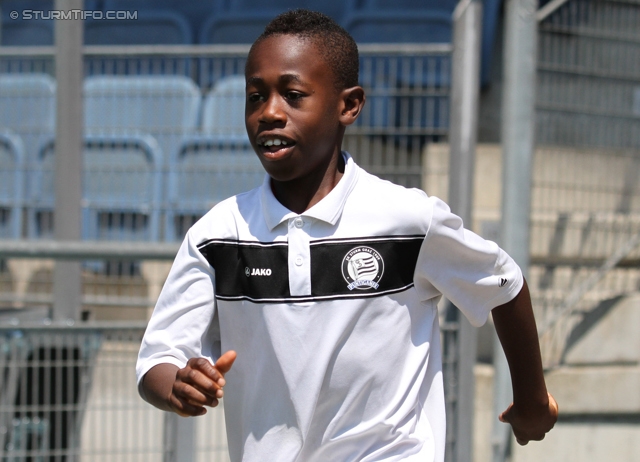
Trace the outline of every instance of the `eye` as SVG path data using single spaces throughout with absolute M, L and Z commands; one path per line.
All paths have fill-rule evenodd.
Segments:
M 285 95 L 286 98 L 291 101 L 297 101 L 301 99 L 304 95 L 302 93 L 295 91 L 288 91 Z
M 263 98 L 259 93 L 249 93 L 247 97 L 248 101 L 252 103 L 258 102 L 264 99 Z

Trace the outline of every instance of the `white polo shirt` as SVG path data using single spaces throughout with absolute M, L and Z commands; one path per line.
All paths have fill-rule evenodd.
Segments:
M 477 326 L 485 322 L 491 309 L 512 299 L 522 288 L 522 274 L 513 260 L 496 245 L 462 228 L 462 223 L 443 202 L 416 189 L 406 189 L 366 173 L 345 152 L 345 173 L 335 188 L 317 204 L 299 216 L 283 207 L 272 194 L 268 177 L 261 187 L 219 203 L 190 229 L 178 253 L 145 334 L 137 365 L 138 381 L 152 366 L 168 362 L 183 368 L 190 357 L 208 357 L 213 363 L 222 351 L 237 350 L 237 360 L 226 377 L 225 408 L 230 457 L 234 461 L 444 461 L 445 418 L 437 303 L 443 293 Z

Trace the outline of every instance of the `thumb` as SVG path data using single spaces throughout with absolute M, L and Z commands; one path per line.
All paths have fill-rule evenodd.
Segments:
M 232 350 L 229 350 L 219 357 L 215 364 L 215 368 L 223 375 L 227 373 L 231 368 L 237 356 L 236 352 Z
M 510 412 L 514 404 L 510 404 L 508 408 L 499 415 L 499 421 L 505 423 L 510 423 L 510 416 L 511 412 Z

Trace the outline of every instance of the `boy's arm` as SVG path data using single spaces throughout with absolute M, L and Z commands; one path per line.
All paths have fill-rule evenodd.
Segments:
M 223 388 L 226 382 L 224 376 L 231 368 L 237 354 L 233 351 L 228 351 L 219 358 L 214 366 L 205 358 L 191 358 L 183 369 L 173 364 L 161 363 L 151 368 L 143 377 L 140 388 L 141 396 L 148 402 L 161 410 L 174 412 L 182 416 L 198 416 L 206 413 L 204 406 L 215 407 L 223 396 Z
M 525 280 L 522 289 L 513 300 L 492 310 L 495 327 L 509 365 L 513 390 L 513 403 L 500 416 L 501 421 L 511 424 L 515 436 L 519 444 L 525 445 L 531 440 L 541 440 L 554 425 L 558 415 L 558 406 L 554 399 L 547 391 L 543 371 L 537 331 L 528 288 Z

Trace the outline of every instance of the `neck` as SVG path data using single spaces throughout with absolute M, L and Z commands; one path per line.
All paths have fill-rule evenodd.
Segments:
M 298 214 L 302 213 L 315 205 L 333 190 L 343 176 L 345 167 L 345 162 L 340 150 L 308 175 L 291 181 L 281 182 L 271 179 L 271 188 L 274 195 L 278 201 L 288 209 Z

